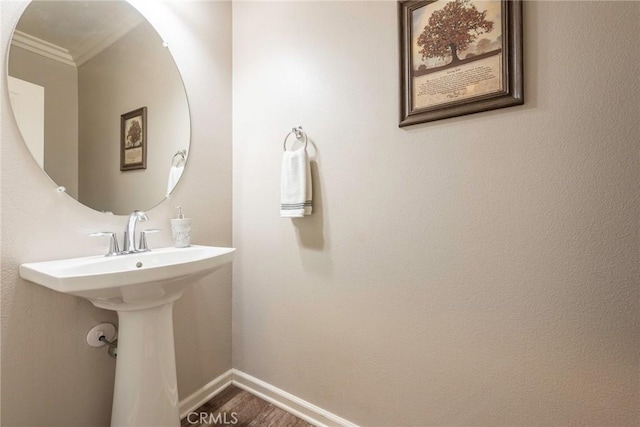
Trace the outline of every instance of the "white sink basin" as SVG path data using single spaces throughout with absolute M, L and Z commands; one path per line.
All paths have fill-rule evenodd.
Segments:
M 97 256 L 22 264 L 20 268 L 20 277 L 56 291 L 86 298 L 98 307 L 117 311 L 119 320 L 118 352 L 111 423 L 114 427 L 128 426 L 179 427 L 178 401 L 172 314 L 173 304 L 193 282 L 232 260 L 234 248 L 193 246 L 186 248 L 173 248 L 155 249 L 150 252 L 109 257 Z
M 232 260 L 234 248 L 199 246 L 193 246 L 186 248 L 164 248 L 142 253 L 108 257 L 96 256 L 22 264 L 20 268 L 20 277 L 59 292 L 86 298 L 99 307 L 116 310 L 124 308 L 121 304 L 133 304 L 148 303 L 179 293 L 196 280 Z

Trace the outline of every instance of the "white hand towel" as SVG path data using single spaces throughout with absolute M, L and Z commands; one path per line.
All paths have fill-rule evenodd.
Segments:
M 181 177 L 182 174 L 184 169 L 184 165 L 180 166 L 171 166 L 168 179 L 167 190 L 167 196 L 171 193 Z
M 281 217 L 287 218 L 301 217 L 312 214 L 312 184 L 309 160 L 307 153 L 305 149 L 299 149 L 294 151 L 285 151 L 283 155 L 282 165 L 281 186 Z

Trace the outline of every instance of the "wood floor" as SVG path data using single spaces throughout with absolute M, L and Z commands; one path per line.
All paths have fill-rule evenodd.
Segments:
M 312 425 L 277 407 L 233 385 L 231 385 L 183 419 L 181 423 L 181 427 L 205 426 L 211 426 L 260 427 L 312 427 Z

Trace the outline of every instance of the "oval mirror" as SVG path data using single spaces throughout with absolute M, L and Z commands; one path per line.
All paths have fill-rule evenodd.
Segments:
M 187 160 L 190 138 L 190 120 L 188 104 L 181 77 L 166 44 L 141 14 L 126 1 L 35 1 L 31 1 L 21 17 L 13 34 L 9 53 L 8 82 L 12 108 L 24 140 L 37 163 L 57 185 L 65 187 L 67 193 L 83 204 L 95 210 L 126 215 L 136 209 L 147 210 L 158 204 L 172 191 L 180 177 Z

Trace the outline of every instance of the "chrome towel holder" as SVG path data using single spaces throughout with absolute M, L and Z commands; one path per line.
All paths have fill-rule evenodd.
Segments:
M 171 164 L 173 165 L 176 160 L 177 157 L 179 159 L 175 165 L 176 166 L 180 165 L 180 162 L 185 162 L 186 160 L 187 151 L 186 149 L 182 149 L 177 152 L 172 158 Z
M 288 139 L 290 135 L 294 134 L 297 140 L 297 141 L 301 142 L 304 141 L 304 149 L 306 150 L 308 143 L 308 138 L 305 132 L 303 131 L 302 126 L 297 126 L 299 127 L 295 127 L 285 136 L 283 145 L 284 151 L 287 151 L 287 139 Z

